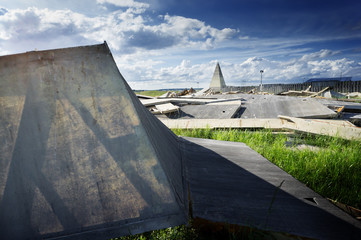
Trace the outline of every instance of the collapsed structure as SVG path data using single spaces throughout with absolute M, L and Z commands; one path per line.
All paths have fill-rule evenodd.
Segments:
M 103 239 L 138 233 L 187 223 L 187 217 L 200 218 L 216 222 L 256 226 L 261 229 L 319 239 L 358 239 L 361 233 L 361 224 L 242 143 L 232 143 L 210 140 L 177 137 L 144 107 L 129 87 L 117 68 L 108 46 L 104 43 L 100 45 L 26 53 L 0 57 L 0 239 Z

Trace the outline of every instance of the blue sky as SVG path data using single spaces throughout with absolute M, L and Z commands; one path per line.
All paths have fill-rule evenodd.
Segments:
M 217 61 L 219 62 L 227 85 L 258 85 L 260 80 L 260 69 L 264 70 L 263 78 L 265 83 L 284 83 L 299 82 L 316 77 L 329 77 L 350 76 L 355 80 L 361 80 L 361 0 L 325 1 L 315 0 L 162 0 L 38 0 L 6 0 L 0 2 L 0 55 L 19 53 L 36 49 L 41 50 L 102 43 L 107 40 L 120 71 L 133 89 L 144 89 L 208 87 Z

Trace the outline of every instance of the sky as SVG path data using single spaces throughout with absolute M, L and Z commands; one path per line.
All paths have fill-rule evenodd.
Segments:
M 226 84 L 230 86 L 260 85 L 260 70 L 263 70 L 263 83 L 287 83 L 302 82 L 310 78 L 327 77 L 352 77 L 352 80 L 361 80 L 361 1 L 356 0 L 181 0 L 50 0 L 0 0 L 0 56 L 35 50 L 43 50 L 97 44 L 107 42 L 122 75 L 133 89 L 203 88 L 209 86 L 217 61 L 220 64 Z

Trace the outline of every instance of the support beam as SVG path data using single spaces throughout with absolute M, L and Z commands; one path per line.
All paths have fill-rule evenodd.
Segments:
M 283 116 L 279 116 L 279 119 L 186 119 L 176 120 L 160 119 L 168 128 L 193 129 L 202 129 L 206 128 L 215 129 L 228 129 L 232 128 L 237 129 L 250 129 L 254 128 L 277 129 L 294 130 L 308 133 L 332 136 L 352 140 L 361 140 L 361 128 L 354 125 L 348 121 L 340 120 L 310 119 L 305 119 Z

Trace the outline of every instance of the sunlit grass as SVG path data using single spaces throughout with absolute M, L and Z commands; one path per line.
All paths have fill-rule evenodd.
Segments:
M 168 228 L 154 231 L 151 231 L 146 233 L 129 236 L 111 239 L 114 240 L 166 240 L 170 239 L 179 240 L 185 239 L 183 240 L 193 240 L 198 239 L 198 235 L 195 229 L 194 229 L 190 226 L 180 225 L 182 226 L 172 227 Z
M 136 94 L 138 94 L 142 95 L 155 97 L 160 96 L 167 92 L 168 91 L 153 90 L 150 90 L 146 91 L 135 91 Z

